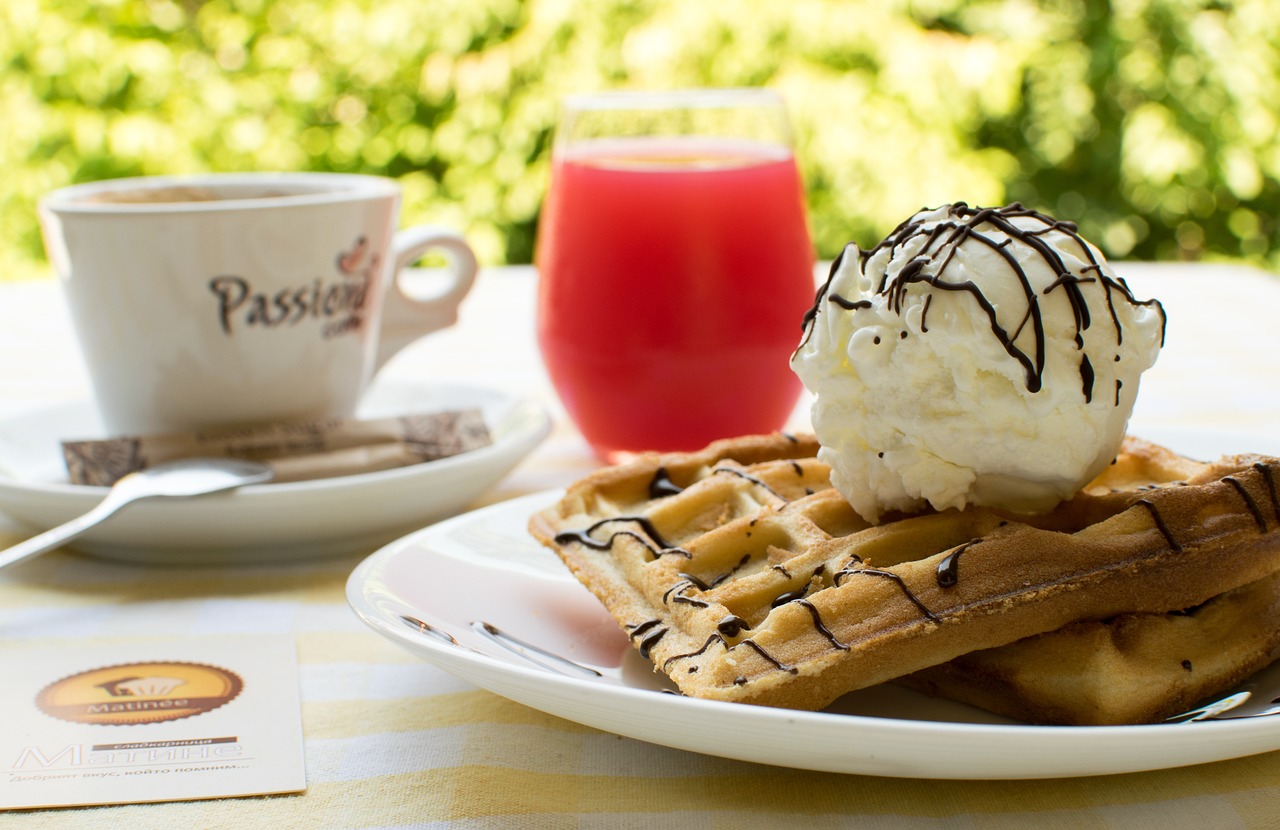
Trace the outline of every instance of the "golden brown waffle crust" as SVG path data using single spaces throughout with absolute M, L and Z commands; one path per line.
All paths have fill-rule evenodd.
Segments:
M 1104 620 L 1081 621 L 1001 647 L 974 652 L 893 681 L 927 693 L 970 704 L 1026 722 L 1059 725 L 1114 725 L 1158 722 L 1193 709 L 1199 703 L 1241 683 L 1280 656 L 1280 576 L 1279 572 L 1213 598 L 1201 606 L 1177 612 L 1126 614 Z
M 1113 465 L 1075 498 L 1043 516 L 1024 517 L 981 508 L 889 518 L 874 528 L 863 522 L 833 488 L 810 436 L 772 435 L 720 441 L 697 453 L 644 456 L 624 465 L 602 469 L 570 487 L 559 503 L 531 518 L 530 531 L 559 555 L 577 578 L 596 595 L 644 654 L 686 694 L 711 699 L 818 710 L 843 694 L 937 665 L 977 650 L 994 648 L 1081 621 L 1189 608 L 1280 570 L 1280 502 L 1276 494 L 1276 458 L 1237 455 L 1207 465 L 1135 439 L 1128 439 Z

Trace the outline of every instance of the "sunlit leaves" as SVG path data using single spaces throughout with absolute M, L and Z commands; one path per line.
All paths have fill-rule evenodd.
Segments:
M 204 171 L 303 169 L 367 172 L 396 177 L 405 189 L 405 221 L 451 224 L 468 234 L 484 262 L 530 261 L 558 101 L 566 93 L 601 89 L 768 85 L 785 93 L 791 111 L 819 254 L 830 258 L 850 239 L 869 245 L 917 208 L 958 199 L 984 204 L 1013 199 L 1071 218 L 1112 255 L 1149 258 L 1242 257 L 1280 268 L 1277 209 L 1280 204 L 1280 21 L 1271 0 L 745 0 L 729 3 L 663 0 L 9 0 L 0 3 L 0 100 L 2 108 L 0 218 L 11 231 L 0 253 L 0 278 L 46 272 L 33 208 L 41 193 L 65 183 L 116 176 Z

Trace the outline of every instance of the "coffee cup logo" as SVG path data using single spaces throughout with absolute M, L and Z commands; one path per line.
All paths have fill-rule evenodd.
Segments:
M 42 689 L 36 697 L 36 706 L 44 713 L 59 719 L 82 724 L 133 725 L 170 721 L 195 716 L 215 709 L 234 699 L 243 688 L 243 681 L 235 673 L 219 667 L 202 664 L 179 662 L 141 662 L 115 665 L 86 671 L 59 680 Z
M 265 328 L 291 327 L 307 321 L 320 321 L 320 337 L 328 339 L 359 331 L 363 328 L 370 293 L 376 285 L 382 261 L 381 252 L 371 250 L 367 237 L 360 236 L 346 249 L 335 255 L 336 278 L 316 277 L 308 281 L 276 290 L 261 290 L 244 277 L 236 275 L 215 276 L 207 284 L 216 300 L 218 326 L 230 337 L 246 328 Z

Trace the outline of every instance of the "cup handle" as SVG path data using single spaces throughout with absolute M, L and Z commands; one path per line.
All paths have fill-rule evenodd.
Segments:
M 416 226 L 397 231 L 392 242 L 393 263 L 388 275 L 390 282 L 385 300 L 374 370 L 380 369 L 391 357 L 410 343 L 429 333 L 454 324 L 457 319 L 458 306 L 473 285 L 478 269 L 477 261 L 473 252 L 460 234 L 438 226 Z M 406 294 L 400 284 L 400 275 L 404 269 L 418 260 L 427 250 L 442 250 L 449 259 L 449 285 L 442 293 L 421 301 Z

